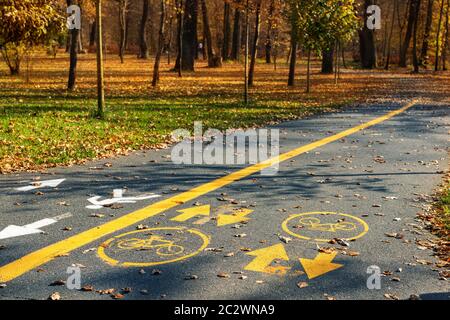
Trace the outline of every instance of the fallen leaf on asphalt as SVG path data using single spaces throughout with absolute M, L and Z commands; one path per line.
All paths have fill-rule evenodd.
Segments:
M 305 288 L 309 286 L 310 285 L 306 282 L 299 282 L 298 284 L 297 282 L 297 287 L 303 289 L 301 288 Z
M 404 237 L 404 235 L 399 233 L 386 233 L 384 234 L 388 237 L 390 237 L 398 239 L 403 239 Z
M 185 280 L 197 280 L 198 278 L 198 276 L 196 275 L 189 275 L 185 277 Z
M 53 282 L 49 285 L 52 286 L 63 286 L 67 283 L 63 280 L 57 280 Z
M 85 254 L 90 252 L 95 251 L 98 249 L 96 248 L 90 248 L 85 250 L 81 253 Z
M 241 280 L 246 280 L 248 277 L 249 276 L 241 275 L 237 278 Z
M 387 293 L 386 294 L 385 292 L 384 297 L 391 300 L 399 300 L 399 297 L 393 294 Z
M 148 225 L 140 224 L 135 228 L 138 230 L 144 230 L 149 229 L 149 226 Z
M 354 251 L 343 251 L 342 253 L 345 255 L 352 256 L 350 257 L 355 257 L 360 255 L 360 252 Z
M 0 288 L 4 288 L 8 286 L 5 284 L 0 284 Z
M 259 284 L 263 284 L 265 282 L 262 280 L 256 280 L 255 283 Z
M 224 257 L 232 257 L 236 254 L 233 252 L 232 252 L 225 254 Z
M 396 277 L 394 277 L 390 280 L 396 282 L 400 282 L 401 281 L 400 278 Z
M 72 231 L 72 227 L 65 227 L 61 230 L 66 231 Z
M 90 215 L 90 217 L 101 218 L 103 218 L 105 215 L 104 214 L 94 213 Z
M 221 272 L 217 274 L 217 277 L 222 278 L 230 278 L 230 275 L 226 273 L 222 272 Z
M 292 241 L 292 238 L 279 235 L 279 239 L 283 242 L 287 244 Z
M 430 265 L 433 264 L 429 261 L 422 259 L 416 259 L 416 262 L 422 265 Z
M 112 298 L 117 300 L 125 298 L 123 297 L 125 296 L 119 293 L 115 293 L 117 294 L 112 294 L 111 296 Z
M 162 271 L 157 269 L 153 269 L 155 270 L 152 270 L 152 275 L 161 275 L 162 273 Z
M 244 252 L 248 252 L 252 251 L 252 249 L 247 247 L 244 247 L 240 248 L 240 251 Z
M 132 292 L 132 288 L 128 287 L 124 288 L 121 289 L 122 294 L 127 294 Z
M 85 285 L 85 286 L 81 288 L 81 291 L 87 292 L 91 292 L 94 291 L 94 287 L 91 285 Z
M 99 290 L 95 291 L 101 295 L 110 295 L 114 293 L 115 291 L 115 289 L 113 288 L 109 288 L 111 289 Z
M 238 234 L 234 235 L 234 237 L 241 238 L 243 238 L 247 236 L 248 235 L 244 233 L 242 234 Z
M 52 293 L 49 297 L 48 300 L 57 301 L 61 299 L 60 293 L 56 292 Z
M 143 295 L 148 295 L 148 290 L 144 289 L 139 291 L 141 292 L 140 293 Z
M 143 269 L 140 269 L 139 272 L 140 274 L 144 274 L 147 272 Z
M 336 250 L 335 248 L 327 247 L 321 247 L 317 246 L 319 247 L 317 248 L 319 252 L 323 253 L 330 254 L 334 253 Z

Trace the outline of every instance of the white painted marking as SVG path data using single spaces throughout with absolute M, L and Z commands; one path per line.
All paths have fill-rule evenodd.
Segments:
M 51 188 L 55 188 L 59 185 L 64 181 L 67 179 L 54 179 L 56 180 L 51 180 L 35 182 L 28 186 L 17 188 L 14 190 L 21 191 L 29 191 L 33 190 L 47 187 Z
M 68 213 L 52 218 L 46 218 L 27 225 L 21 226 L 12 225 L 8 226 L 1 231 L 0 232 L 0 240 L 5 239 L 17 237 L 32 234 L 42 233 L 45 232 L 39 229 L 53 224 L 63 219 L 68 218 L 73 215 L 69 213 Z
M 138 201 L 157 198 L 161 196 L 156 194 L 151 193 L 140 196 L 134 197 L 122 197 L 125 190 L 119 189 L 115 189 L 113 192 L 113 198 L 110 199 L 100 200 L 103 197 L 99 196 L 92 197 L 86 200 L 92 204 L 85 207 L 94 210 L 102 209 L 106 206 L 116 204 L 136 203 Z

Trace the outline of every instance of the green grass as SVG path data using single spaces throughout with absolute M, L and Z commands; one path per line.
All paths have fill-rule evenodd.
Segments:
M 244 128 L 273 122 L 298 118 L 309 114 L 339 108 L 335 105 L 309 108 L 305 105 L 293 104 L 286 106 L 277 101 L 254 102 L 247 107 L 232 101 L 217 102 L 212 99 L 193 98 L 151 99 L 137 96 L 125 97 L 110 97 L 107 101 L 107 111 L 105 120 L 95 119 L 92 115 L 96 108 L 96 100 L 82 96 L 57 95 L 52 96 L 26 95 L 15 94 L 4 96 L 0 102 L 0 162 L 2 171 L 28 169 L 76 163 L 83 160 L 116 154 L 123 154 L 127 151 L 154 147 L 161 143 L 169 142 L 173 130 L 181 128 L 192 130 L 194 121 L 202 121 L 205 128 L 215 128 L 222 130 L 229 128 Z

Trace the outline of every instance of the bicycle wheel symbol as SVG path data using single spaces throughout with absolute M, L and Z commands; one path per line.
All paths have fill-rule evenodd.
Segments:
M 109 264 L 116 266 L 141 267 L 158 265 L 172 263 L 190 258 L 202 252 L 207 246 L 210 238 L 198 230 L 179 227 L 174 228 L 155 228 L 135 231 L 123 234 L 108 240 L 98 248 L 98 254 L 100 258 Z

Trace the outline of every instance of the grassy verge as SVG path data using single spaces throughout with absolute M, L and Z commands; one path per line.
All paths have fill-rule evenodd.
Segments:
M 95 99 L 55 98 L 26 98 L 8 101 L 8 107 L 0 108 L 0 157 L 1 171 L 5 173 L 18 170 L 31 170 L 58 165 L 65 165 L 82 162 L 88 159 L 98 158 L 127 153 L 132 150 L 154 148 L 170 142 L 171 131 L 181 128 L 192 129 L 194 121 L 202 121 L 205 128 L 216 128 L 222 130 L 229 128 L 245 128 L 279 121 L 299 118 L 306 115 L 336 108 L 340 105 L 317 106 L 311 109 L 304 105 L 282 107 L 265 103 L 253 103 L 247 107 L 234 103 L 207 102 L 197 99 L 148 100 L 139 98 L 115 99 L 108 99 L 108 110 L 105 121 L 92 118 L 92 110 L 95 110 Z

